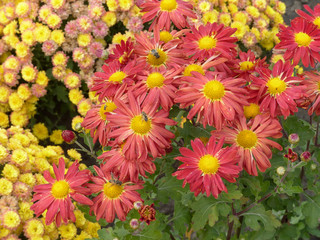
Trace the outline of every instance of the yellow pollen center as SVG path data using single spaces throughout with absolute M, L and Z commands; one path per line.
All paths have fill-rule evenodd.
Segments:
M 192 76 L 191 72 L 194 71 L 198 72 L 203 75 L 205 75 L 205 73 L 203 69 L 200 65 L 194 64 L 190 64 L 192 65 L 188 65 L 185 69 L 183 73 L 184 76 Z
M 120 71 L 118 71 L 114 73 L 109 77 L 109 81 L 112 82 L 122 83 L 123 79 L 127 76 L 124 72 Z
M 300 47 L 304 46 L 307 47 L 309 46 L 312 40 L 312 38 L 307 34 L 303 32 L 300 32 L 295 34 L 295 41 L 298 45 Z
M 147 78 L 146 85 L 147 83 L 148 88 L 161 87 L 163 86 L 163 83 L 165 79 L 163 75 L 162 74 L 158 72 L 156 72 L 149 74 L 149 76 Z
M 249 118 L 253 118 L 258 115 L 260 114 L 260 109 L 259 105 L 252 103 L 248 106 L 244 106 L 244 113 L 245 117 L 249 119 Z
M 160 41 L 162 41 L 166 43 L 172 40 L 173 38 L 173 37 L 170 32 L 163 30 L 165 31 L 161 31 L 160 34 Z
M 287 86 L 286 85 L 285 81 L 284 81 L 277 77 L 269 79 L 266 85 L 268 87 L 268 91 L 271 95 L 275 96 L 274 95 L 280 94 L 284 91 L 285 91 Z
M 319 27 L 317 28 L 320 28 L 320 16 L 319 15 L 316 19 L 315 17 L 315 20 L 312 22 Z
M 108 182 L 104 184 L 104 192 L 105 196 L 111 199 L 113 199 L 117 198 L 122 194 L 123 190 L 123 186 L 121 185 L 116 184 Z
M 69 184 L 64 180 L 59 180 L 61 181 L 56 181 L 52 186 L 51 192 L 54 198 L 59 199 L 65 198 L 69 193 L 70 189 Z
M 214 37 L 208 36 L 206 36 L 202 38 L 198 41 L 199 47 L 201 49 L 209 50 L 215 48 L 216 46 L 217 41 Z
M 163 64 L 167 59 L 167 54 L 163 51 L 160 49 L 156 49 L 156 54 L 155 54 L 150 51 L 150 52 L 147 57 L 147 62 L 152 66 L 157 67 Z
M 216 80 L 212 80 L 208 82 L 207 82 L 204 87 L 203 92 L 206 98 L 208 98 L 212 100 L 213 101 L 217 100 L 221 100 L 221 99 L 225 94 L 225 90 L 224 85 L 220 82 Z
M 160 7 L 160 8 L 162 11 L 166 11 L 170 12 L 176 9 L 177 8 L 177 4 L 176 0 L 161 0 Z
M 113 112 L 117 107 L 114 102 L 110 101 L 111 102 L 106 102 L 105 104 L 101 105 L 99 112 L 100 116 L 103 120 L 106 120 L 106 115 L 105 113 L 109 112 Z
M 247 71 L 252 69 L 254 65 L 251 61 L 244 61 L 239 63 L 240 67 L 240 70 L 245 71 Z
M 320 91 L 320 79 L 317 83 L 318 87 L 318 91 Z
M 144 116 L 143 117 L 141 113 L 141 115 L 137 115 L 131 119 L 131 123 L 130 126 L 133 131 L 137 134 L 144 135 L 148 133 L 151 129 L 151 120 L 149 119 L 145 119 Z
M 199 169 L 205 174 L 215 174 L 218 170 L 220 166 L 219 161 L 217 158 L 209 154 L 207 154 L 200 158 L 198 165 Z
M 244 148 L 251 149 L 249 148 L 255 147 L 256 143 L 257 145 L 257 140 L 258 140 L 257 136 L 253 131 L 249 130 L 243 130 L 239 132 L 236 138 L 236 141 L 238 145 Z

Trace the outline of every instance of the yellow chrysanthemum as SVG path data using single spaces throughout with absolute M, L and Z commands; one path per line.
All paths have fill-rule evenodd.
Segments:
M 22 32 L 21 38 L 23 42 L 30 46 L 34 44 L 36 40 L 34 37 L 34 35 L 33 30 L 29 29 L 30 30 L 26 30 Z
M 15 45 L 16 55 L 21 58 L 23 58 L 27 56 L 29 52 L 29 47 L 26 43 L 22 42 L 20 42 Z
M 59 46 L 66 41 L 65 40 L 64 34 L 62 30 L 55 30 L 51 32 L 51 35 L 50 39 L 57 43 Z
M 17 112 L 12 112 L 10 115 L 10 121 L 12 125 L 17 126 L 23 127 L 27 125 L 28 123 L 28 116 L 20 111 L 15 111 Z
M 9 125 L 9 119 L 8 115 L 2 112 L 0 112 L 0 127 L 3 128 L 7 128 Z
M 1 103 L 5 103 L 9 101 L 8 100 L 10 95 L 10 89 L 4 85 L 2 86 L 0 86 L 0 101 Z
M 204 24 L 216 22 L 218 21 L 218 18 L 219 12 L 215 10 L 211 10 L 213 11 L 209 11 L 203 14 L 202 19 L 202 21 Z
M 20 170 L 15 166 L 11 164 L 5 164 L 5 165 L 2 171 L 2 175 L 9 180 L 13 182 L 14 182 L 18 179 L 20 172 Z
M 80 114 L 80 115 L 84 117 L 85 115 L 86 117 L 86 113 L 91 109 L 91 103 L 90 99 L 84 99 L 86 100 L 82 100 L 81 103 L 80 101 L 77 107 L 78 111 Z
M 237 30 L 234 34 L 234 36 L 238 38 L 238 40 L 241 40 L 242 39 L 244 35 L 249 29 L 248 29 L 249 27 L 241 22 L 235 22 L 231 23 L 231 28 L 236 28 Z
M 13 189 L 13 185 L 12 182 L 5 178 L 0 178 L 0 195 L 5 195 L 3 196 L 10 195 Z
M 82 232 L 73 239 L 74 240 L 81 240 L 90 239 L 93 237 L 91 235 L 84 231 L 80 231 Z
M 15 229 L 18 227 L 21 221 L 19 214 L 16 211 L 12 210 L 8 210 L 3 213 L 2 214 L 2 225 L 7 228 L 10 229 L 14 230 Z
M 44 71 L 39 71 L 37 76 L 36 83 L 42 86 L 46 87 L 48 85 L 49 79 L 46 75 L 46 72 Z
M 79 34 L 77 40 L 78 45 L 81 47 L 87 47 L 91 42 L 92 38 L 90 34 Z
M 36 158 L 35 162 L 36 168 L 38 171 L 42 173 L 43 171 L 50 170 L 52 167 L 50 163 L 44 158 Z
M 233 16 L 233 21 L 243 22 L 241 23 L 246 24 L 247 24 L 248 19 L 246 14 L 243 12 L 236 12 Z
M 19 61 L 18 59 L 14 57 L 9 57 L 11 58 L 8 58 L 4 61 L 3 66 L 5 69 L 14 70 L 12 71 L 17 71 L 19 67 L 20 63 L 19 65 Z
M 25 101 L 30 98 L 31 94 L 32 94 L 30 88 L 29 89 L 28 85 L 24 84 L 20 84 L 17 90 L 17 93 L 20 98 Z
M 73 118 L 72 121 L 71 126 L 72 124 L 72 129 L 76 131 L 75 128 L 75 127 L 79 122 L 81 124 L 83 121 L 84 120 L 83 117 L 79 116 L 77 116 Z
M 36 26 L 35 25 L 31 19 L 27 18 L 20 18 L 19 21 L 19 28 L 20 32 L 23 32 L 28 29 L 32 29 Z
M 9 97 L 9 102 L 8 100 L 10 108 L 14 111 L 19 111 L 22 107 L 24 103 L 24 102 L 19 96 L 17 92 L 12 93 Z
M 113 12 L 115 12 L 118 8 L 118 2 L 115 0 L 106 0 L 106 4 L 107 4 L 109 10 Z
M 84 230 L 89 234 L 94 237 L 98 237 L 98 235 L 97 231 L 101 229 L 101 227 L 99 223 L 97 222 L 95 223 L 91 222 L 87 222 L 87 224 L 85 226 Z
M 119 0 L 119 5 L 121 10 L 124 11 L 128 11 L 134 4 L 135 3 L 131 0 Z
M 82 157 L 80 153 L 75 149 L 69 149 L 68 151 L 67 149 L 67 153 L 72 159 L 80 161 L 82 160 Z
M 105 13 L 102 17 L 102 19 L 107 25 L 109 27 L 114 26 L 117 21 L 116 13 L 111 11 L 109 11 Z
M 19 177 L 19 181 L 23 182 L 24 183 L 25 183 L 31 187 L 33 187 L 35 185 L 36 181 L 34 175 L 31 173 L 23 173 L 25 174 L 20 174 Z
M 50 141 L 54 143 L 55 144 L 62 144 L 64 140 L 63 139 L 61 135 L 62 131 L 63 130 L 53 130 L 51 135 L 50 136 Z
M 41 43 L 42 43 L 50 38 L 51 32 L 48 26 L 47 26 L 40 24 L 38 25 L 37 25 L 34 31 L 34 35 L 36 40 Z
M 229 13 L 221 13 L 219 16 L 219 22 L 225 25 L 225 26 L 229 26 L 231 22 L 231 17 Z
M 30 238 L 33 239 L 33 238 L 42 236 L 44 233 L 44 226 L 42 222 L 38 219 L 34 218 L 35 219 L 31 219 L 25 224 L 24 229 L 25 234 Z
M 49 27 L 53 29 L 57 27 L 58 27 L 58 26 L 61 22 L 61 17 L 60 19 L 59 15 L 52 13 L 46 18 L 46 22 Z
M 253 6 L 247 6 L 246 11 L 250 16 L 254 18 L 258 18 L 260 15 L 260 13 L 258 9 Z
M 0 145 L 0 162 L 2 162 L 9 154 L 7 150 L 4 146 Z M 3 144 L 5 142 L 3 139 L 0 143 Z M 2 136 L 2 138 L 4 137 L 6 136 Z M 1 135 L 3 135 L 2 133 Z
M 34 125 L 32 129 L 33 134 L 40 140 L 43 140 L 49 137 L 48 130 L 44 124 L 42 123 L 38 123 Z
M 34 214 L 34 212 L 29 208 L 32 206 L 32 202 L 28 202 L 24 201 L 26 202 L 19 202 L 19 208 L 18 212 L 20 216 L 22 221 L 26 221 L 32 218 Z
M 19 2 L 16 6 L 15 13 L 20 17 L 25 16 L 30 10 L 30 6 L 28 2 L 22 1 L 23 2 Z
M 28 155 L 26 151 L 22 149 L 17 149 L 12 152 L 12 156 L 11 158 L 12 162 L 18 165 L 19 166 L 23 166 L 28 160 Z
M 76 236 L 77 232 L 77 228 L 76 227 L 73 223 L 70 223 L 66 225 L 62 225 L 58 228 L 59 230 L 59 232 L 62 238 L 68 239 L 72 239 Z
M 121 42 L 122 41 L 126 41 L 127 39 L 125 35 L 120 33 L 118 33 L 114 35 L 112 41 L 113 44 L 120 44 Z
M 79 227 L 77 228 L 82 227 L 84 226 L 86 222 L 86 218 L 84 217 L 84 213 L 81 211 L 77 209 L 77 210 L 74 211 L 74 212 L 76 219 L 76 223 L 75 221 L 76 227 Z

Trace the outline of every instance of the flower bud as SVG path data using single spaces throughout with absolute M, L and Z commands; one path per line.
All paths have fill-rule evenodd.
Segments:
M 144 204 L 140 201 L 136 201 L 136 203 L 135 201 L 133 205 L 134 209 L 139 210 L 140 210 L 143 205 Z
M 311 153 L 308 151 L 303 152 L 300 156 L 301 160 L 305 162 L 306 162 L 310 161 L 311 157 Z
M 131 219 L 130 222 L 130 226 L 132 229 L 136 229 L 139 228 L 140 223 L 139 223 L 138 219 L 134 218 L 135 219 Z
M 293 149 L 289 148 L 288 151 L 288 153 L 284 155 L 285 158 L 289 158 L 287 159 L 291 161 L 291 162 L 295 162 L 298 158 L 298 154 L 295 152 L 291 150 Z
M 286 169 L 282 166 L 278 167 L 276 171 L 279 176 L 281 176 L 285 174 Z
M 78 124 L 77 122 L 74 128 L 77 132 L 80 132 L 82 129 L 81 123 L 78 122 Z
M 297 144 L 298 143 L 300 139 L 298 134 L 294 133 L 293 133 L 289 135 L 288 140 L 291 144 Z
M 64 130 L 61 135 L 62 135 L 62 137 L 65 142 L 69 144 L 73 144 L 76 140 L 77 137 L 76 136 L 74 132 L 70 130 Z
M 311 164 L 310 168 L 311 166 L 311 170 L 316 170 L 317 169 L 317 165 L 313 163 L 314 164 Z

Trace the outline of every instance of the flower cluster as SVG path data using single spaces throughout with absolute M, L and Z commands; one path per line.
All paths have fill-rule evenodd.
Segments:
M 0 165 L 3 166 L 2 175 L 0 179 L 0 239 L 14 239 L 23 236 L 29 239 L 41 238 L 48 239 L 56 239 L 60 238 L 69 239 L 82 239 L 94 237 L 98 237 L 97 230 L 100 230 L 100 225 L 86 220 L 83 213 L 76 206 L 74 209 L 75 223 L 64 224 L 59 227 L 49 221 L 49 222 L 44 219 L 50 217 L 52 210 L 38 214 L 40 208 L 36 208 L 32 201 L 32 191 L 37 191 L 42 184 L 48 185 L 47 180 L 51 180 L 50 173 L 53 174 L 57 171 L 52 165 L 57 164 L 60 157 L 60 163 L 70 166 L 69 172 L 76 166 L 83 170 L 86 169 L 86 165 L 75 162 L 70 158 L 66 158 L 62 148 L 58 146 L 48 146 L 44 147 L 40 145 L 38 139 L 34 136 L 30 130 L 12 126 L 6 130 L 0 127 Z M 54 194 L 59 194 L 59 186 L 56 185 Z M 80 202 L 81 197 L 74 197 Z M 77 228 L 82 231 L 77 233 Z M 36 193 L 33 198 L 37 197 Z

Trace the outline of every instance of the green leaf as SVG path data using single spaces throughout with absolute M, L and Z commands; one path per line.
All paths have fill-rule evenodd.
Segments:
M 122 227 L 123 228 L 116 228 L 114 231 L 115 234 L 121 239 L 126 236 L 130 234 L 130 232 L 126 229 Z
M 69 103 L 68 94 L 67 90 L 65 89 L 67 88 L 61 85 L 57 85 L 55 88 L 55 94 L 57 97 L 58 101 L 64 102 L 65 103 Z
M 285 130 L 288 134 L 288 135 L 292 133 L 296 133 L 299 135 L 300 139 L 299 145 L 301 146 L 305 144 L 306 144 L 306 142 L 313 138 L 313 137 L 315 133 L 312 128 L 312 127 L 308 122 L 298 118 L 297 116 L 290 116 L 284 121 L 283 125 Z
M 316 196 L 317 197 L 312 198 L 306 194 L 304 194 L 308 199 L 307 203 L 303 206 L 302 211 L 305 217 L 306 222 L 309 228 L 316 228 L 319 226 L 320 212 L 320 195 Z
M 237 190 L 237 186 L 235 184 L 231 184 L 233 185 L 228 186 L 228 193 L 224 192 L 221 193 L 219 197 L 219 199 L 224 200 L 230 202 L 231 202 L 235 199 L 240 199 L 243 195 L 240 190 Z
M 154 221 L 156 222 L 151 222 L 150 225 L 146 226 L 141 232 L 141 233 L 137 235 L 140 238 L 138 239 L 144 240 L 153 239 L 158 240 L 162 238 L 162 232 L 158 229 L 160 229 L 159 224 L 160 226 L 160 222 L 158 221 Z
M 298 234 L 296 226 L 285 224 L 284 223 L 282 227 L 279 231 L 278 239 L 285 240 L 299 239 L 298 238 L 299 234 Z
M 158 181 L 159 184 L 157 190 L 158 188 L 157 196 L 159 201 L 163 203 L 166 203 L 170 200 L 168 199 L 173 199 L 177 200 L 181 198 L 181 194 L 178 192 L 182 190 L 182 181 L 178 180 L 170 175 L 162 178 Z
M 98 231 L 99 239 L 102 240 L 108 240 L 112 239 L 116 237 L 114 234 L 112 234 L 112 228 L 107 228 L 109 229 L 104 228 L 99 230 Z M 110 229 L 111 231 L 109 231 Z
M 184 235 L 184 234 L 186 231 L 191 219 L 190 209 L 186 207 L 183 206 L 180 202 L 176 201 L 175 201 L 173 218 L 173 223 L 174 229 L 178 231 L 180 236 Z
M 209 226 L 213 227 L 215 223 L 219 220 L 219 214 L 217 206 L 213 206 L 210 211 L 209 215 L 208 216 L 208 222 Z

